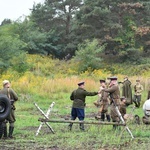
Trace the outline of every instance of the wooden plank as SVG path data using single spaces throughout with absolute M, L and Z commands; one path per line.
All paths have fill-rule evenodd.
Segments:
M 91 121 L 93 122 L 89 121 L 80 121 L 66 120 L 55 120 L 49 119 L 39 118 L 38 121 L 45 122 L 61 123 L 73 123 L 77 124 L 81 123 L 88 124 L 103 125 L 115 125 L 122 126 L 126 126 L 126 124 L 125 123 L 111 122 L 105 122 L 99 121 L 95 122 Z

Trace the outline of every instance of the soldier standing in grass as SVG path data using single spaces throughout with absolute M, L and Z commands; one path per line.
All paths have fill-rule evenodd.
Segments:
M 122 97 L 123 95 L 126 99 L 126 104 L 127 106 L 131 104 L 132 104 L 132 92 L 131 83 L 128 78 L 129 77 L 125 77 L 124 80 L 124 82 L 122 82 L 123 86 L 122 87 Z
M 123 118 L 125 119 L 126 111 L 126 98 L 125 97 L 121 97 L 120 100 L 121 100 L 120 107 L 120 112 Z
M 110 83 L 108 88 L 103 89 L 104 91 L 109 93 L 110 97 L 110 112 L 111 118 L 113 122 L 119 122 L 120 120 L 119 116 L 116 110 L 116 106 L 117 106 L 119 110 L 120 108 L 120 92 L 119 87 L 117 81 L 117 77 L 111 77 L 107 79 L 110 79 Z M 116 129 L 117 127 L 117 125 L 113 125 L 113 129 Z
M 106 81 L 104 79 L 100 79 L 100 86 L 101 84 L 100 88 L 101 86 L 100 90 L 101 89 L 100 91 L 101 95 L 100 99 L 101 103 L 101 106 L 98 112 L 98 115 L 94 118 L 99 119 L 100 117 L 102 122 L 103 121 L 105 120 L 105 115 L 106 117 L 108 122 L 110 122 L 110 116 L 108 112 L 109 103 L 108 94 L 108 93 L 102 90 L 102 89 L 106 88 Z M 98 116 L 101 115 L 101 117 Z
M 94 96 L 100 93 L 98 92 L 88 92 L 84 89 L 85 85 L 85 82 L 79 82 L 78 84 L 78 88 L 71 93 L 70 98 L 73 102 L 71 113 L 71 120 L 75 120 L 77 117 L 79 120 L 80 121 L 84 121 L 85 115 L 85 111 L 84 111 L 86 103 L 85 104 L 86 96 Z M 84 124 L 82 123 L 80 123 L 80 130 L 84 131 Z M 72 128 L 73 123 L 70 123 L 69 126 L 69 130 L 73 129 Z
M 12 133 L 13 135 L 14 127 L 14 122 L 16 121 L 14 111 L 15 111 L 15 107 L 14 102 L 18 100 L 18 97 L 14 90 L 11 88 L 10 89 L 11 85 L 10 82 L 8 80 L 4 80 L 3 83 L 3 88 L 4 89 L 0 90 L 0 94 L 3 94 L 7 96 L 10 100 L 11 106 L 11 110 L 9 115 L 3 123 L 4 132 L 4 136 L 2 137 L 7 138 L 7 122 L 9 122 L 9 132 L 8 136 L 9 138 L 13 138 Z
M 101 86 L 101 82 L 100 80 L 100 85 L 99 90 L 100 94 L 98 94 L 98 100 L 93 103 L 96 107 L 101 107 L 101 91 L 103 88 L 102 84 Z M 101 115 L 101 111 L 99 111 L 98 115 L 100 116 Z M 99 116 L 99 118 L 100 118 L 100 117 Z
M 143 90 L 143 86 L 141 84 L 139 79 L 135 81 L 137 82 L 136 83 L 134 87 L 134 93 L 135 91 L 133 101 L 135 103 L 135 107 L 138 107 L 139 109 L 141 100 L 141 95 Z

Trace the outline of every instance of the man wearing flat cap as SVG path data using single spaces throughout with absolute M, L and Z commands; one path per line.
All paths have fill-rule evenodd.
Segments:
M 104 91 L 109 93 L 110 97 L 110 112 L 111 118 L 113 122 L 119 122 L 120 120 L 120 119 L 116 110 L 116 107 L 114 106 L 118 106 L 118 109 L 120 109 L 120 92 L 119 87 L 117 81 L 117 77 L 113 76 L 115 77 L 110 77 L 108 78 L 110 81 L 109 87 L 102 90 L 104 90 Z M 117 127 L 117 125 L 113 125 L 113 128 L 116 129 Z
M 3 88 L 4 89 L 0 90 L 0 94 L 4 94 L 5 95 L 9 98 L 11 105 L 11 110 L 9 115 L 3 123 L 4 133 L 4 138 L 7 138 L 8 135 L 9 138 L 13 138 L 13 134 L 12 136 L 14 129 L 14 123 L 16 120 L 14 112 L 15 111 L 15 107 L 14 102 L 18 100 L 18 97 L 14 90 L 11 88 L 10 89 L 11 85 L 9 81 L 10 80 L 4 80 L 3 83 Z M 7 122 L 9 122 L 9 133 L 7 136 Z
M 70 100 L 72 100 L 73 101 L 71 113 L 71 120 L 75 120 L 77 118 L 80 120 L 78 121 L 83 121 L 85 117 L 85 111 L 84 113 L 85 105 L 86 96 L 94 96 L 98 94 L 98 92 L 89 92 L 84 89 L 85 87 L 85 83 L 86 82 L 82 81 L 78 83 L 78 88 L 72 92 L 70 96 Z M 80 123 L 80 130 L 84 131 L 84 124 L 82 123 Z M 72 128 L 73 123 L 70 123 L 69 126 L 69 130 L 73 129 Z
M 139 78 L 138 80 L 137 78 L 136 83 L 134 86 L 134 95 L 133 102 L 135 103 L 135 107 L 139 108 L 140 107 L 141 97 L 143 89 L 143 85 L 141 84 Z

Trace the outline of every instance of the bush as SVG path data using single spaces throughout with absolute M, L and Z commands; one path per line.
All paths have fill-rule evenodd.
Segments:
M 83 72 L 87 70 L 89 69 L 87 68 L 90 68 L 94 70 L 95 69 L 101 68 L 100 67 L 100 66 L 102 59 L 100 56 L 100 53 L 104 50 L 105 46 L 103 45 L 104 46 L 99 46 L 98 42 L 95 38 L 91 43 L 89 40 L 87 40 L 83 43 L 78 45 L 78 49 L 75 54 L 74 61 L 76 63 L 78 63 L 78 70 L 79 72 Z

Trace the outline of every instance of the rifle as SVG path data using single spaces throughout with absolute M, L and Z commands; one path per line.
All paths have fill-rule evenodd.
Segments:
M 110 96 L 112 101 L 114 104 L 116 111 L 118 115 L 118 116 L 122 122 L 124 125 L 125 123 L 125 129 L 128 131 L 132 138 L 134 138 L 132 133 L 126 124 L 119 110 L 119 109 L 114 100 L 112 97 L 113 96 Z

